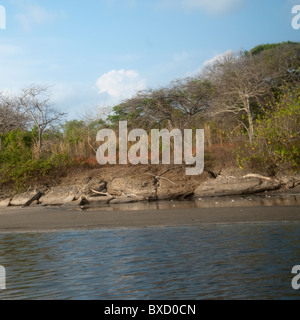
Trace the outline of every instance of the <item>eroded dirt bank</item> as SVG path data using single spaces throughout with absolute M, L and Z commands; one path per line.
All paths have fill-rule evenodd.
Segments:
M 105 204 L 113 204 L 144 201 L 169 200 L 174 199 L 182 200 L 203 197 L 255 194 L 265 192 L 284 192 L 300 186 L 300 175 L 283 175 L 276 177 L 269 177 L 254 173 L 249 173 L 233 168 L 222 169 L 217 172 L 206 170 L 199 176 L 186 176 L 185 167 L 176 165 L 172 166 L 122 166 L 106 166 L 94 169 L 80 168 L 69 171 L 64 177 L 47 179 L 31 186 L 25 193 L 13 193 L 9 190 L 1 190 L 0 197 L 0 207 L 4 208 L 10 206 L 52 206 L 56 205 L 77 206 L 95 206 Z

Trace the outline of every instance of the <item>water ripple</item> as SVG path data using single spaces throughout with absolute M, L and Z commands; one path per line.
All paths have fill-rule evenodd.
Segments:
M 38 234 L 0 234 L 0 265 L 6 266 L 7 276 L 7 291 L 0 291 L 0 299 L 132 299 L 286 299 L 300 299 L 300 292 L 291 289 L 291 268 L 300 264 L 300 223 L 274 223 L 272 224 L 250 224 L 165 228 L 117 230 L 80 231 Z

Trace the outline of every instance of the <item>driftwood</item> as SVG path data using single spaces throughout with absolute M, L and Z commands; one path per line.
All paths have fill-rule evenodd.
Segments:
M 112 196 L 108 193 L 105 193 L 93 190 L 94 189 L 89 189 L 94 193 L 99 195 L 108 196 Z
M 245 178 L 257 178 L 262 180 L 269 181 L 277 183 L 279 183 L 281 182 L 277 180 L 272 178 L 263 176 L 258 174 L 248 174 L 242 177 Z
M 127 198 L 131 198 L 133 197 L 140 198 L 135 194 L 126 194 L 123 192 L 122 191 L 122 196 Z
M 168 181 L 173 184 L 176 185 L 174 182 L 168 179 L 163 177 L 160 175 L 155 175 L 150 173 L 146 173 L 147 175 L 151 175 L 152 176 L 158 181 L 160 179 L 162 179 Z

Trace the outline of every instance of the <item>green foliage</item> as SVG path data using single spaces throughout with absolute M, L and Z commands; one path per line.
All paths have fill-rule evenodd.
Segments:
M 96 133 L 103 128 L 118 129 L 119 121 L 127 121 L 129 130 L 133 128 L 142 128 L 147 131 L 154 128 L 182 129 L 191 128 L 205 128 L 206 145 L 211 149 L 206 156 L 206 164 L 213 166 L 225 165 L 226 159 L 233 165 L 232 151 L 234 147 L 237 162 L 241 168 L 249 166 L 262 171 L 266 169 L 273 174 L 280 170 L 300 170 L 300 113 L 299 109 L 300 93 L 300 42 L 285 42 L 280 43 L 259 45 L 248 52 L 241 52 L 239 57 L 220 63 L 194 77 L 174 81 L 168 86 L 160 89 L 143 91 L 113 108 L 114 113 L 108 117 L 106 121 L 99 119 L 82 121 L 78 120 L 67 121 L 63 126 L 50 127 L 43 132 L 43 148 L 37 152 L 37 143 L 39 139 L 38 128 L 25 124 L 10 132 L 0 126 L 0 185 L 5 183 L 21 188 L 36 181 L 43 181 L 66 169 L 69 164 L 94 164 L 96 151 L 99 144 L 96 140 Z M 247 134 L 251 135 L 254 128 L 253 144 L 247 143 Z M 219 112 L 225 108 L 230 112 L 225 113 Z
M 16 166 L 14 165 L 8 165 L 6 169 L 6 175 L 3 182 L 12 182 L 16 188 L 22 188 L 28 186 L 29 183 L 36 182 L 55 171 L 63 168 L 67 165 L 68 161 L 67 156 L 63 155 L 53 155 L 52 157 L 43 159 L 30 159 L 23 163 Z
M 75 144 L 82 140 L 82 132 L 85 131 L 86 127 L 84 121 L 73 120 L 66 122 L 63 126 L 63 131 L 64 137 L 67 141 L 71 143 L 75 143 Z
M 286 170 L 299 170 L 300 166 L 300 140 L 299 136 L 300 130 L 300 85 L 292 88 L 284 87 L 283 92 L 279 100 L 274 102 L 269 108 L 265 110 L 265 114 L 257 119 L 255 125 L 255 133 L 254 142 L 252 146 L 247 145 L 237 152 L 237 160 L 240 167 L 244 167 L 248 165 L 267 169 L 274 173 L 281 169 Z
M 140 117 L 143 111 L 144 107 L 150 101 L 146 101 L 146 100 L 133 103 L 129 100 L 129 101 L 116 106 L 113 109 L 114 114 L 109 116 L 108 116 L 107 120 L 112 124 L 110 125 L 117 127 L 120 121 L 128 121 L 129 126 L 137 119 Z
M 109 116 L 108 117 L 108 121 L 115 125 L 120 121 L 124 121 L 128 120 L 128 113 L 125 108 L 124 108 L 122 104 L 121 105 L 115 106 L 113 109 L 114 114 Z
M 68 158 L 64 155 L 60 154 L 54 155 L 48 158 L 42 158 L 34 159 L 32 152 L 36 137 L 36 130 L 33 130 L 29 132 L 24 132 L 20 130 L 16 130 L 5 134 L 2 140 L 2 151 L 0 151 L 0 184 L 11 183 L 17 188 L 21 188 L 26 186 L 30 182 L 37 181 L 48 174 L 65 166 L 68 162 Z
M 297 45 L 299 44 L 294 42 L 288 41 L 286 42 L 279 43 L 267 44 L 262 44 L 255 47 L 248 52 L 247 51 L 246 55 L 251 56 L 257 55 L 264 51 L 271 50 L 278 47 L 289 45 Z
M 3 135 L 2 142 L 2 150 L 0 153 L 0 165 L 6 164 L 9 165 L 16 165 L 21 162 L 24 162 L 32 158 L 32 147 L 34 143 L 36 137 L 36 133 L 35 129 L 30 132 L 24 132 L 20 130 L 14 130 Z

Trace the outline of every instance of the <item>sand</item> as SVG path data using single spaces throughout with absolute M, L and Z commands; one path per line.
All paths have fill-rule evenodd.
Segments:
M 200 208 L 156 210 L 143 210 L 115 211 L 103 210 L 83 211 L 72 208 L 37 207 L 29 208 L 13 208 L 0 209 L 0 233 L 31 232 L 48 232 L 70 230 L 87 230 L 117 228 L 136 228 L 159 227 L 184 226 L 207 224 L 214 224 L 253 223 L 278 222 L 300 222 L 300 206 L 276 206 L 274 207 L 251 207 L 219 208 Z

